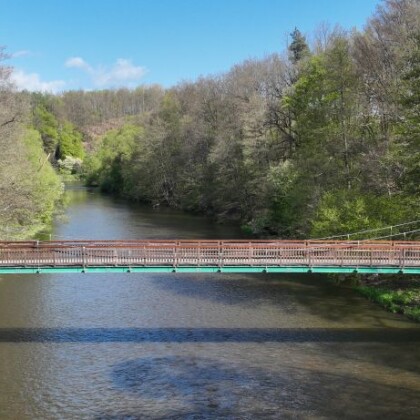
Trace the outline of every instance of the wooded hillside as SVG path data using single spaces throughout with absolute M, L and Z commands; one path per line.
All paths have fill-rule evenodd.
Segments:
M 29 237 L 47 225 L 51 220 L 55 204 L 62 191 L 61 182 L 49 162 L 48 157 L 44 152 L 40 133 L 30 127 L 30 108 L 25 96 L 16 93 L 10 80 L 11 69 L 1 63 L 7 57 L 3 47 L 0 51 L 0 194 L 0 239 L 17 239 Z
M 100 184 L 103 189 L 136 200 L 163 204 L 240 221 L 248 231 L 291 237 L 315 237 L 387 225 L 416 218 L 419 214 L 420 54 L 420 3 L 408 0 L 388 0 L 367 23 L 364 32 L 346 32 L 339 28 L 330 29 L 323 27 L 316 32 L 311 43 L 295 28 L 286 55 L 273 54 L 261 60 L 248 60 L 233 67 L 228 73 L 181 84 L 158 95 L 154 92 L 154 102 L 140 113 L 122 112 L 117 115 L 132 115 L 128 125 L 108 132 L 86 166 L 89 180 Z M 117 99 L 124 97 L 123 92 L 112 92 L 106 106 L 112 103 L 120 110 Z M 134 99 L 140 92 L 124 93 Z
M 32 126 L 39 132 L 50 161 L 63 171 L 82 172 L 88 183 L 99 186 L 105 191 L 138 201 L 175 207 L 241 223 L 244 229 L 255 234 L 285 237 L 319 237 L 394 224 L 419 218 L 420 140 L 420 3 L 415 0 L 386 0 L 360 32 L 322 26 L 308 38 L 296 28 L 290 35 L 290 42 L 284 54 L 275 53 L 262 59 L 250 59 L 235 66 L 226 73 L 179 84 L 166 90 L 158 86 L 141 86 L 134 90 L 72 91 L 59 95 L 31 94 L 9 95 L 7 101 L 31 103 Z

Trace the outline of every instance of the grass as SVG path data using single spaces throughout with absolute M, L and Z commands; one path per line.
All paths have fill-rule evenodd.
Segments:
M 414 320 L 420 323 L 420 279 L 407 278 L 401 277 L 389 277 L 387 278 L 380 278 L 372 280 L 368 279 L 363 280 L 361 285 L 355 287 L 355 290 L 362 294 L 370 300 L 379 304 L 391 312 L 403 314 L 409 318 Z

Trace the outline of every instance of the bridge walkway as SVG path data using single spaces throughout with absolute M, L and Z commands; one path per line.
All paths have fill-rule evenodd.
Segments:
M 244 272 L 301 272 L 346 273 L 352 272 L 369 273 L 397 273 L 420 274 L 420 241 L 349 241 L 247 240 L 140 240 L 136 241 L 118 240 L 105 241 L 26 241 L 0 242 L 0 274 L 46 272 Z

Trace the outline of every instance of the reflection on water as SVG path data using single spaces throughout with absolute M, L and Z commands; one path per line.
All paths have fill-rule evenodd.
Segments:
M 322 276 L 203 274 L 132 274 L 11 275 L 0 278 L 0 419 L 90 419 L 305 418 L 390 418 L 417 419 L 420 412 L 420 326 L 394 314 L 387 313 L 347 289 L 330 285 Z M 163 209 L 155 210 L 124 203 L 82 188 L 73 187 L 68 193 L 71 200 L 65 219 L 57 219 L 52 239 L 238 238 L 241 234 L 236 228 L 212 224 L 205 219 Z
M 71 204 L 66 213 L 67 223 L 60 223 L 52 234 L 53 239 L 140 239 L 144 238 L 153 239 L 167 239 L 236 238 L 241 237 L 242 233 L 238 228 L 221 224 L 210 223 L 207 219 L 201 216 L 193 216 L 174 210 L 162 207 L 156 209 L 136 204 L 131 204 L 119 199 L 114 199 L 108 196 L 100 195 L 96 189 L 87 189 L 83 187 L 73 186 L 66 190 L 67 199 Z

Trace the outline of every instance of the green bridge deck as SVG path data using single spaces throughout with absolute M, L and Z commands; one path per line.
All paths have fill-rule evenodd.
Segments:
M 348 274 L 352 273 L 369 274 L 407 274 L 416 275 L 420 274 L 420 267 L 362 267 L 340 266 L 316 266 L 312 267 L 304 266 L 225 266 L 221 267 L 211 266 L 180 266 L 176 267 L 168 266 L 83 266 L 52 267 L 50 266 L 38 267 L 23 267 L 16 266 L 12 267 L 0 267 L 0 274 L 45 274 L 68 273 L 245 273 L 337 273 Z

